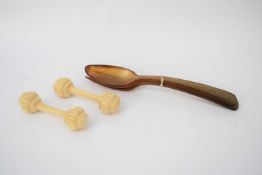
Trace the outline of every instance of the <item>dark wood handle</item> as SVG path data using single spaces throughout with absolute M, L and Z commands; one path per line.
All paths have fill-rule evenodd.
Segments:
M 180 79 L 167 77 L 164 77 L 164 79 L 163 86 L 166 87 L 179 90 L 188 93 L 198 96 L 216 103 L 226 107 L 232 110 L 237 110 L 238 108 L 238 101 L 235 95 L 227 91 L 210 86 L 199 83 L 197 83 Z
M 238 101 L 235 95 L 227 91 L 220 89 L 207 85 L 190 81 L 175 78 L 167 77 L 162 77 L 162 86 L 182 91 L 199 97 L 203 98 L 221 105 L 229 109 L 233 110 L 237 110 L 238 108 Z M 140 80 L 140 84 L 146 84 L 161 85 L 161 77 L 157 76 L 141 76 Z

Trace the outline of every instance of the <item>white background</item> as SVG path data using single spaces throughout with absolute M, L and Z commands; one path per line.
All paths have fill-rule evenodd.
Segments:
M 1 119 L 0 124 L 0 175 L 56 175 L 61 174 L 96 175 L 153 175 L 196 174 L 229 175 L 262 175 L 262 99 L 262 2 L 258 0 L 177 1 L 135 0 L 130 1 L 110 0 L 87 0 L 83 1 L 55 0 L 37 1 L 31 0 L 0 0 L 0 73 L 1 77 L 0 92 Z M 113 91 L 120 95 L 122 100 L 120 112 L 112 117 L 104 116 L 98 109 L 95 103 L 76 97 L 64 100 L 57 97 L 51 87 L 57 78 L 65 76 L 71 78 L 75 85 L 83 89 L 99 94 L 109 90 L 85 79 L 84 67 L 88 64 L 101 64 L 119 65 L 130 68 L 140 74 L 148 74 L 172 76 L 207 84 L 231 91 L 237 95 L 240 103 L 239 111 L 234 112 L 202 99 L 180 92 L 169 89 L 151 86 L 140 87 L 130 92 Z M 89 114 L 89 125 L 86 130 L 79 132 L 70 132 L 62 120 L 44 113 L 30 114 L 24 113 L 19 106 L 18 99 L 21 93 L 30 90 L 36 91 L 46 103 L 64 109 L 68 109 L 74 106 L 82 106 Z

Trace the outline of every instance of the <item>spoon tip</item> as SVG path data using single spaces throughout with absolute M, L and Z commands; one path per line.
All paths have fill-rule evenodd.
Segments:
M 90 68 L 91 70 L 91 66 L 93 65 L 89 65 L 85 66 L 85 71 L 88 75 Z

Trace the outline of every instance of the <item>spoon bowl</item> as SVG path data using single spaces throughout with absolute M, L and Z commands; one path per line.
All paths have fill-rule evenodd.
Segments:
M 109 86 L 112 88 L 117 89 L 126 88 L 132 84 L 134 84 L 135 81 L 138 80 L 138 75 L 134 72 L 128 69 L 121 67 L 117 66 L 105 65 L 89 65 L 85 67 L 85 70 L 88 76 L 85 77 L 89 79 L 91 79 L 90 80 L 103 85 L 105 86 Z

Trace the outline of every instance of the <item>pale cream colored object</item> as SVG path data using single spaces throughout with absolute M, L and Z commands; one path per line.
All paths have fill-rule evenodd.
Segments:
M 160 87 L 164 87 L 164 81 L 165 81 L 164 77 L 161 77 L 161 78 L 160 82 L 161 80 Z
M 107 114 L 112 114 L 116 112 L 117 112 L 118 109 L 120 104 L 120 100 L 119 96 L 111 92 L 107 92 L 99 96 L 96 95 L 80 89 L 75 87 L 74 86 L 71 80 L 67 78 L 59 78 L 55 83 L 53 87 L 57 95 L 62 98 L 67 98 L 74 95 L 81 96 L 98 102 L 100 110 L 104 113 Z
M 42 102 L 40 98 L 36 92 L 26 92 L 22 94 L 19 100 L 20 104 L 22 108 L 25 112 L 34 113 L 40 111 L 47 112 L 55 115 L 58 116 L 64 117 L 65 124 L 66 123 L 69 127 L 69 128 L 75 131 L 78 130 L 85 128 L 87 118 L 87 114 L 85 112 L 82 108 L 78 107 L 73 108 L 67 111 L 66 111 L 49 106 L 48 106 Z

